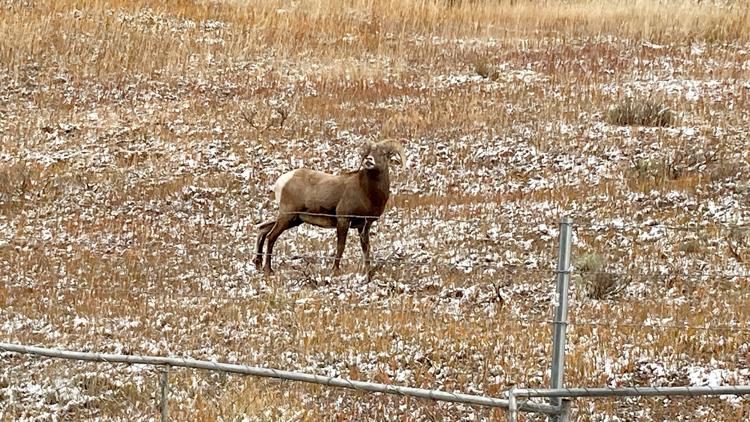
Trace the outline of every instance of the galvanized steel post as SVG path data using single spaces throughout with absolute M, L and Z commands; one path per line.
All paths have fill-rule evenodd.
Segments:
M 165 366 L 161 368 L 161 379 L 160 383 L 161 391 L 161 422 L 168 422 L 168 380 L 169 366 Z
M 566 216 L 561 219 L 559 227 L 560 231 L 557 268 L 557 287 L 556 291 L 557 303 L 553 325 L 553 347 L 550 388 L 562 388 L 563 384 L 565 349 L 566 339 L 568 296 L 571 262 L 572 236 L 572 221 L 570 217 Z M 550 398 L 551 406 L 559 407 L 561 403 L 560 398 Z M 550 421 L 557 422 L 561 421 L 559 415 L 550 415 Z
M 509 402 L 508 413 L 508 418 L 509 422 L 517 422 L 518 412 L 517 402 L 517 398 L 515 394 L 515 387 L 509 390 L 508 395 Z
M 563 398 L 561 402 L 561 409 L 559 417 L 559 422 L 571 422 L 571 400 L 568 398 Z

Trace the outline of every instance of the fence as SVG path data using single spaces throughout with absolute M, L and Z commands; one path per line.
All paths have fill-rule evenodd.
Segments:
M 89 353 L 38 347 L 8 343 L 0 343 L 0 351 L 71 360 L 125 364 L 141 364 L 162 367 L 160 387 L 161 412 L 162 420 L 168 420 L 169 367 L 178 367 L 303 382 L 367 392 L 389 394 L 473 405 L 507 409 L 509 421 L 516 421 L 519 411 L 547 414 L 552 421 L 568 421 L 572 406 L 568 399 L 584 397 L 742 395 L 750 394 L 750 386 L 688 387 L 581 388 L 564 388 L 564 367 L 566 336 L 568 322 L 568 294 L 571 272 L 572 239 L 575 226 L 570 218 L 564 217 L 560 223 L 557 268 L 554 272 L 557 281 L 556 292 L 557 304 L 553 319 L 532 321 L 551 324 L 553 338 L 550 389 L 512 388 L 504 394 L 507 398 L 500 398 L 361 381 L 262 367 L 257 367 L 201 360 L 167 357 Z M 719 326 L 672 325 L 668 327 L 737 331 L 750 331 L 750 329 L 736 326 Z M 549 398 L 549 404 L 530 402 L 519 402 L 519 398 Z M 375 263 L 410 265 L 399 260 L 376 259 Z M 612 325 L 601 321 L 583 321 L 575 323 L 581 325 Z M 750 274 L 725 274 L 734 277 L 750 278 Z M 333 259 L 316 255 L 308 255 L 313 259 Z M 640 327 L 644 324 L 630 324 Z
M 517 414 L 520 409 L 517 399 L 521 397 L 543 397 L 560 399 L 602 397 L 630 397 L 653 396 L 692 396 L 745 395 L 750 394 L 750 386 L 728 386 L 714 387 L 707 386 L 703 387 L 643 387 L 621 388 L 561 388 L 539 389 L 512 389 L 508 391 L 509 403 L 509 422 L 517 422 Z M 552 415 L 566 421 L 570 411 L 569 403 L 562 404 L 558 415 Z
M 286 380 L 297 381 L 374 393 L 381 393 L 490 407 L 509 408 L 509 401 L 505 399 L 457 393 L 351 380 L 283 370 L 190 359 L 148 356 L 105 354 L 88 353 L 19 345 L 0 342 L 0 351 L 12 352 L 46 357 L 107 363 L 142 364 L 168 367 L 180 367 Z M 549 414 L 557 413 L 557 409 L 551 406 L 529 403 L 521 406 L 519 410 Z M 167 378 L 165 369 L 161 381 L 162 415 L 166 413 L 166 400 L 168 388 Z

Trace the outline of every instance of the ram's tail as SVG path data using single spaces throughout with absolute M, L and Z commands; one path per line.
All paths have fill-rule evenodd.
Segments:
M 256 230 L 260 231 L 263 230 L 268 229 L 266 228 L 271 227 L 276 224 L 276 220 L 272 220 L 263 223 L 257 224 L 255 226 Z

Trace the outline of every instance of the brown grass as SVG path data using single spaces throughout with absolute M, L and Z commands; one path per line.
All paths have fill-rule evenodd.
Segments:
M 567 2 L 370 0 L 290 2 L 144 1 L 0 1 L 0 319 L 3 340 L 93 351 L 189 356 L 423 387 L 498 395 L 512 386 L 546 386 L 548 381 L 552 279 L 555 239 L 538 228 L 571 211 L 579 224 L 575 254 L 587 251 L 606 257 L 608 277 L 593 295 L 573 288 L 566 383 L 572 386 L 687 384 L 689 368 L 738 370 L 748 365 L 747 280 L 715 274 L 748 272 L 747 238 L 714 221 L 707 211 L 746 201 L 748 102 L 746 55 L 750 34 L 747 3 L 576 0 Z M 406 256 L 391 256 L 370 285 L 352 277 L 327 278 L 328 262 L 292 256 L 331 251 L 331 236 L 310 238 L 298 231 L 284 236 L 276 279 L 264 280 L 250 268 L 255 224 L 271 210 L 266 189 L 277 175 L 299 163 L 334 172 L 346 167 L 359 140 L 386 136 L 404 139 L 412 165 L 395 173 L 397 192 L 372 241 L 378 257 L 391 253 L 397 241 L 407 244 Z M 504 412 L 183 370 L 172 373 L 171 415 L 180 420 L 235 420 L 245 415 L 264 420 L 503 418 Z M 154 417 L 158 372 L 3 355 L 0 390 L 34 384 L 59 390 L 38 408 L 30 387 L 0 403 L 0 418 L 32 418 L 56 404 L 72 404 L 60 417 L 132 419 Z M 708 419 L 745 420 L 750 406 L 717 399 L 655 400 L 575 402 L 580 420 L 602 420 L 604 414 L 630 419 L 639 408 L 650 420 L 675 420 L 704 410 Z M 680 119 L 673 129 L 607 126 L 604 112 L 627 92 L 662 95 Z M 617 218 L 636 225 L 653 219 L 677 226 L 708 221 L 694 238 L 673 230 L 657 241 L 639 238 L 652 228 L 592 231 L 587 223 Z M 467 273 L 450 259 L 473 254 L 482 265 Z M 359 254 L 350 238 L 345 273 L 355 272 Z M 678 328 L 740 324 L 745 330 Z M 663 364 L 665 376 L 648 373 L 649 364 Z M 661 320 L 669 327 L 643 326 Z

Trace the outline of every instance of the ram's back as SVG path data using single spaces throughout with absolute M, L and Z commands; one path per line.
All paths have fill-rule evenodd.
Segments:
M 334 175 L 305 168 L 301 168 L 289 172 L 281 176 L 274 185 L 275 198 L 280 210 L 287 211 L 328 214 L 335 214 L 335 210 L 348 186 L 350 175 Z

